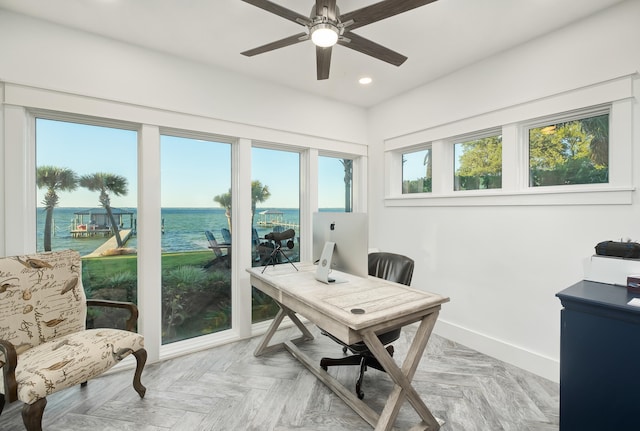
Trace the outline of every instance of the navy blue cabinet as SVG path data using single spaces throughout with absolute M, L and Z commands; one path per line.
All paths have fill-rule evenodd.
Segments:
M 586 281 L 582 281 L 556 294 L 563 306 L 561 314 L 560 389 L 560 431 L 612 430 L 621 431 L 640 429 L 640 418 L 638 414 L 640 402 L 640 308 L 628 305 L 628 301 L 640 295 L 628 293 L 625 287 Z

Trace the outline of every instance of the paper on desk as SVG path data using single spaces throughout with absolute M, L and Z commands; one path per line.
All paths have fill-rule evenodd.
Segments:
M 633 306 L 640 307 L 640 298 L 633 298 L 626 304 Z

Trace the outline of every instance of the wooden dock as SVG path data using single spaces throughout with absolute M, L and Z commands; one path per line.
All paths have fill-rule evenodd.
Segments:
M 99 247 L 92 252 L 82 257 L 99 257 L 107 250 L 113 249 L 117 248 L 117 241 L 115 235 L 113 235 Z M 132 233 L 132 229 L 123 229 L 119 231 L 123 244 L 128 240 Z
M 296 223 L 287 222 L 283 221 L 259 221 L 258 220 L 257 225 L 263 228 L 270 227 L 281 227 L 286 228 L 299 229 L 299 225 Z

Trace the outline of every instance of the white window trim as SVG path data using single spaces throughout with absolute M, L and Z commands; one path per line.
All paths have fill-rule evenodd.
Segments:
M 5 211 L 0 211 L 0 255 L 20 255 L 34 252 L 36 241 L 35 223 L 36 219 L 35 152 L 35 138 L 32 133 L 36 117 L 138 131 L 138 186 L 138 206 L 139 222 L 138 239 L 139 254 L 138 261 L 138 292 L 145 291 L 145 286 L 159 286 L 160 274 L 157 270 L 161 256 L 159 229 L 160 192 L 157 181 L 160 175 L 160 133 L 209 138 L 216 135 L 223 142 L 231 139 L 234 144 L 233 166 L 239 166 L 239 160 L 250 161 L 252 144 L 261 143 L 289 151 L 298 151 L 303 155 L 316 154 L 320 151 L 339 153 L 354 159 L 354 194 L 358 195 L 353 207 L 361 211 L 366 210 L 367 145 L 244 124 L 180 112 L 171 111 L 0 81 L 0 202 Z M 138 304 L 142 314 L 140 329 L 145 337 L 150 362 L 244 338 L 264 332 L 266 323 L 251 325 L 249 276 L 245 269 L 250 263 L 245 264 L 234 258 L 234 289 L 244 307 L 239 313 L 234 308 L 233 321 L 248 315 L 243 324 L 237 324 L 230 330 L 165 345 L 161 345 L 159 290 L 139 298 Z M 250 207 L 250 176 L 232 167 L 234 196 L 241 200 L 238 204 L 240 211 L 234 211 L 234 223 L 238 226 L 250 226 L 249 211 L 242 210 Z M 250 229 L 241 229 L 238 240 L 250 244 Z M 312 176 L 307 183 L 307 187 L 316 184 Z M 306 193 L 307 203 L 314 196 Z
M 501 206 L 524 205 L 630 205 L 633 193 L 632 159 L 634 104 L 640 97 L 640 89 L 633 86 L 636 74 L 627 76 L 481 115 L 394 138 L 385 139 L 385 205 L 391 207 L 434 206 Z M 527 126 L 547 120 L 563 119 L 573 115 L 585 117 L 591 112 L 602 112 L 608 105 L 610 114 L 609 183 L 562 186 L 529 187 L 528 137 L 523 132 Z M 497 130 L 501 128 L 503 138 L 503 180 L 501 189 L 453 191 L 453 142 L 460 136 L 477 136 L 474 130 Z M 401 194 L 401 158 L 403 153 L 418 146 L 427 141 L 432 141 L 433 157 L 433 189 L 431 193 Z

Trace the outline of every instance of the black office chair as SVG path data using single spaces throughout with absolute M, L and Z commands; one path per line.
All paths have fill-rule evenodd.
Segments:
M 368 254 L 368 269 L 369 275 L 410 286 L 414 267 L 414 262 L 411 258 L 398 254 L 383 252 L 377 252 Z M 322 331 L 323 334 L 328 336 L 343 346 L 343 354 L 350 350 L 354 355 L 336 359 L 328 358 L 321 358 L 320 366 L 326 371 L 329 366 L 352 365 L 360 365 L 360 372 L 356 384 L 356 393 L 359 399 L 363 399 L 365 393 L 361 390 L 364 374 L 368 366 L 382 371 L 386 371 L 362 341 L 351 345 L 347 345 L 329 333 Z M 378 338 L 392 357 L 395 349 L 389 344 L 399 339 L 401 329 L 400 328 L 378 335 Z

